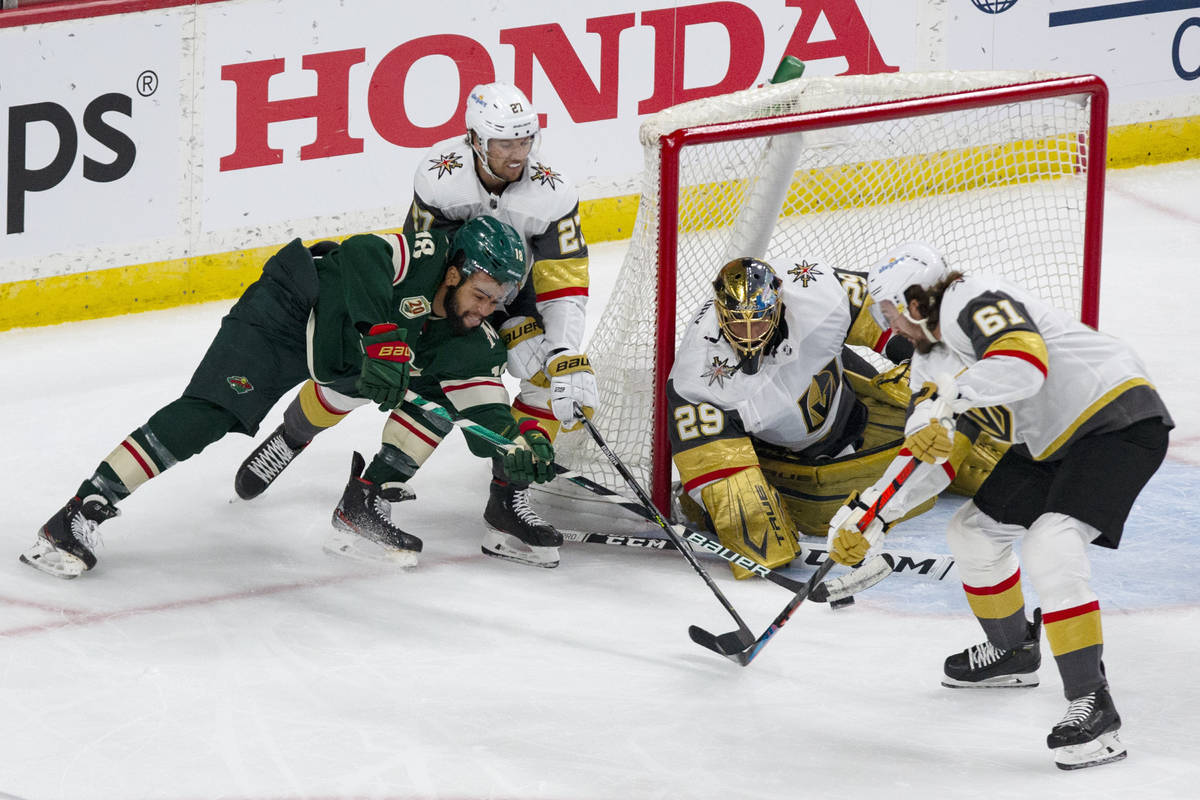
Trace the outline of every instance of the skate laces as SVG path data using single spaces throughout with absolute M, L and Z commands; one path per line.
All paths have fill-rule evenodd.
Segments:
M 986 667 L 998 661 L 1008 653 L 1009 651 L 994 647 L 989 640 L 968 649 L 968 662 L 971 669 Z
M 119 513 L 118 509 L 98 500 L 92 500 L 90 496 L 83 500 L 78 510 L 70 516 L 69 525 L 71 535 L 89 550 L 95 550 L 101 543 L 101 537 L 97 530 L 100 523 L 115 516 Z M 94 508 L 93 513 L 99 518 L 93 519 L 86 514 L 85 510 L 90 503 Z
M 1063 718 L 1056 727 L 1067 726 L 1078 726 L 1090 716 L 1094 709 L 1096 697 L 1094 692 L 1071 702 Z
M 529 503 L 527 489 L 513 490 L 513 496 L 512 509 L 520 521 L 531 526 L 548 526 L 548 523 L 539 516 Z
M 247 468 L 259 478 L 268 483 L 272 482 L 293 459 L 299 451 L 289 447 L 281 434 L 269 438 L 251 460 Z

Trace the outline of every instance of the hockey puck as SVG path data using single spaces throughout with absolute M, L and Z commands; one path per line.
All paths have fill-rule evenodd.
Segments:
M 852 606 L 855 602 L 854 596 L 848 596 L 840 599 L 829 601 L 830 608 L 836 610 Z

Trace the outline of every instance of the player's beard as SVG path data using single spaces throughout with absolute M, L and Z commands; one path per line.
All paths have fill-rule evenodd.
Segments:
M 465 320 L 466 314 L 459 310 L 457 302 L 457 291 L 464 284 L 460 283 L 448 287 L 444 302 L 447 314 L 447 319 L 451 327 L 452 335 L 457 336 L 465 336 L 478 326 L 469 326 Z

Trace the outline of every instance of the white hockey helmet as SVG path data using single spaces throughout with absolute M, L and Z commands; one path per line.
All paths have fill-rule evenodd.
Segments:
M 487 153 L 488 143 L 491 139 L 509 140 L 535 136 L 535 146 L 539 128 L 538 115 L 522 91 L 512 84 L 497 82 L 474 86 L 466 100 L 465 121 L 467 129 L 477 135 L 480 151 Z
M 890 300 L 901 313 L 907 313 L 906 289 L 914 285 L 924 289 L 930 288 L 947 275 L 948 270 L 942 257 L 933 247 L 923 242 L 913 241 L 894 246 L 869 270 L 867 280 L 868 292 L 876 304 Z

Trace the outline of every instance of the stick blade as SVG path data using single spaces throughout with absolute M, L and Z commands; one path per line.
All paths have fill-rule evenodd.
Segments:
M 746 656 L 756 643 L 752 635 L 748 630 L 742 629 L 719 635 L 715 635 L 708 631 L 692 624 L 688 630 L 690 638 L 696 643 L 743 666 L 750 662 Z

